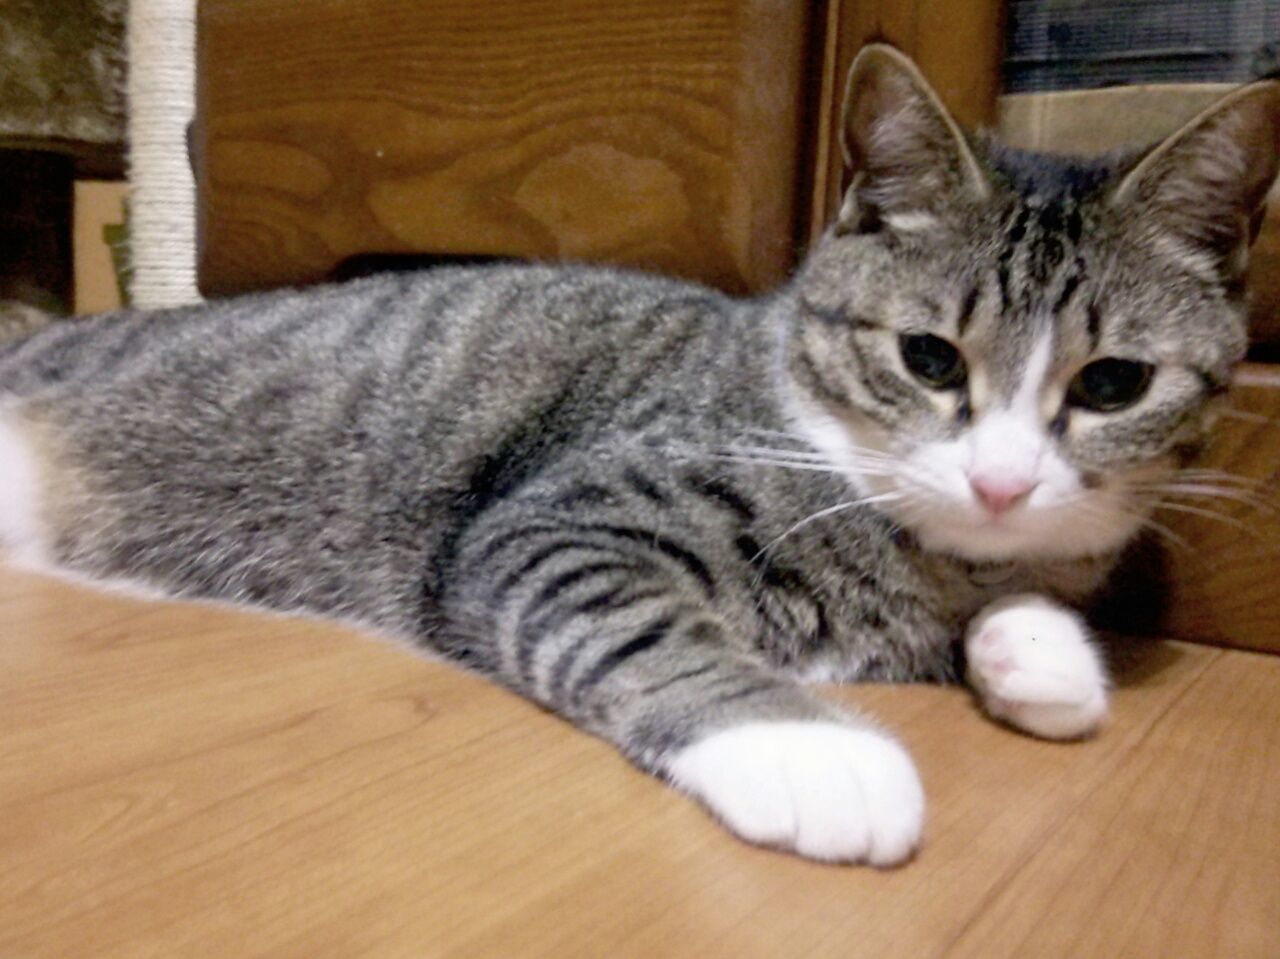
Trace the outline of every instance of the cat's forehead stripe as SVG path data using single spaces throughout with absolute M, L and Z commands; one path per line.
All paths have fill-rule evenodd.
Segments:
M 1101 339 L 1102 315 L 1096 304 L 1090 304 L 1086 314 L 1086 326 L 1090 344 L 1090 352 L 1096 351 Z
M 1052 296 L 1050 312 L 1055 314 L 1067 305 L 1082 277 L 1083 263 L 1078 252 L 1084 229 L 1082 214 L 1073 198 L 1047 198 L 1033 194 L 1018 201 L 1007 218 L 995 267 L 1002 312 L 1007 315 L 1043 310 L 1045 300 Z M 1056 276 L 1062 276 L 1060 283 L 1053 282 Z

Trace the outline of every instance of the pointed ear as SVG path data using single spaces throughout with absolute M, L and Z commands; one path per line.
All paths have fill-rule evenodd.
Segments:
M 874 44 L 862 48 L 852 65 L 846 87 L 841 126 L 842 148 L 854 176 L 837 221 L 837 233 L 869 232 L 884 225 L 906 229 L 925 229 L 945 206 L 962 194 L 981 199 L 990 193 L 990 184 L 960 129 L 912 61 L 890 45 Z
M 1248 247 L 1256 235 L 1266 195 L 1280 172 L 1280 82 L 1269 80 L 1246 85 L 1211 106 L 1150 151 L 1125 175 L 1110 198 L 1113 205 L 1130 207 L 1140 229 L 1170 238 L 1194 260 L 1208 261 L 1221 280 L 1234 281 L 1244 275 Z

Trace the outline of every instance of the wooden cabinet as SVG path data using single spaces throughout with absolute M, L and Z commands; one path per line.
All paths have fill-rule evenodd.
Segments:
M 1222 488 L 1222 497 L 1186 499 L 1155 515 L 1182 540 L 1164 544 L 1165 571 L 1169 593 L 1162 624 L 1165 633 L 1223 645 L 1280 653 L 1280 364 L 1247 363 L 1239 371 L 1215 428 L 1214 443 L 1198 467 L 1219 470 L 1233 478 L 1204 481 Z
M 782 279 L 795 262 L 810 8 L 792 0 L 481 0 L 203 0 L 199 8 L 199 115 L 195 143 L 200 185 L 200 285 L 212 295 L 324 278 L 349 257 L 373 254 L 527 257 L 623 263 L 695 278 L 737 293 L 764 289 Z
M 198 29 L 198 115 L 194 141 L 199 186 L 201 290 L 210 295 L 323 279 L 353 257 L 406 254 L 446 257 L 506 256 L 622 263 L 694 278 L 733 292 L 757 292 L 776 285 L 793 267 L 810 234 L 821 229 L 840 185 L 839 148 L 833 137 L 844 75 L 856 49 L 871 38 L 889 39 L 916 57 L 963 122 L 989 122 L 995 114 L 1000 44 L 998 0 L 930 2 L 758 0 L 200 0 Z

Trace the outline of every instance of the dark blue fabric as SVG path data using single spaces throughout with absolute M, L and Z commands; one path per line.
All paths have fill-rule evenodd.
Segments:
M 1008 93 L 1087 88 L 1136 83 L 1237 82 L 1260 76 L 1280 68 L 1280 0 L 1009 0 L 1003 85 Z

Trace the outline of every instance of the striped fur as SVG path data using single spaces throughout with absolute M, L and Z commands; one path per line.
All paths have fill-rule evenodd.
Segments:
M 614 743 L 640 766 L 700 789 L 718 789 L 686 750 L 727 729 L 769 727 L 759 740 L 787 754 L 795 729 L 868 728 L 807 691 L 797 679 L 951 679 L 965 623 L 999 596 L 1028 590 L 1077 605 L 1100 584 L 1136 522 L 1078 537 L 1059 549 L 1033 525 L 1006 538 L 999 557 L 965 546 L 974 504 L 937 489 L 930 503 L 895 501 L 913 454 L 961 440 L 1017 399 L 1079 491 L 1122 497 L 1108 482 L 1167 462 L 1201 435 L 1201 412 L 1243 349 L 1242 313 L 1228 277 L 1212 284 L 1131 226 L 1137 207 L 1109 206 L 1109 190 L 1133 165 L 1048 161 L 965 140 L 984 190 L 947 180 L 927 211 L 868 209 L 892 192 L 853 196 L 842 221 L 788 286 L 759 301 L 736 301 L 697 286 L 638 274 L 575 267 L 497 266 L 379 277 L 305 291 L 288 291 L 151 314 L 120 313 L 55 327 L 0 350 L 0 441 L 39 460 L 38 514 L 20 528 L 45 530 L 40 553 L 59 568 L 165 591 L 348 619 L 405 639 L 491 677 Z M 1064 409 L 1065 382 L 1091 355 L 1150 356 L 1161 372 L 1149 402 L 1112 418 Z M 911 378 L 896 350 L 899 332 L 933 330 L 961 343 L 973 370 L 966 390 L 944 396 Z M 901 859 L 918 837 L 918 822 L 860 847 L 777 838 L 769 824 L 739 831 L 828 858 Z M 1055 521 L 1095 530 L 1094 518 L 1057 503 Z M 850 739 L 846 758 L 855 765 L 885 748 Z M 931 547 L 946 523 L 955 527 L 949 546 Z M 931 157 L 939 170 L 961 170 L 954 158 Z M 698 793 L 732 823 L 731 807 Z M 941 136 L 930 150 L 961 149 Z

